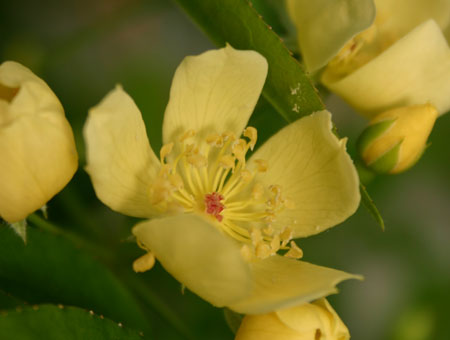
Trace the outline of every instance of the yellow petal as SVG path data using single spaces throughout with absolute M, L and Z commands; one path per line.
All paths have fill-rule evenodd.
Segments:
M 0 67 L 0 216 L 8 222 L 16 222 L 24 219 L 31 213 L 43 206 L 70 181 L 78 166 L 78 158 L 71 128 L 65 117 L 63 108 L 55 95 L 43 80 L 34 75 L 30 70 L 15 62 L 5 62 Z
M 197 132 L 197 137 L 201 139 L 209 135 L 231 131 L 238 137 L 244 129 L 258 99 L 265 81 L 268 66 L 265 58 L 256 52 L 235 50 L 227 44 L 227 47 L 217 50 L 208 51 L 198 56 L 186 57 L 177 69 L 172 84 L 169 102 L 165 113 L 163 127 L 163 134 L 164 144 L 173 141 L 186 131 L 191 129 Z
M 450 90 L 450 49 L 439 27 L 434 21 L 430 20 L 422 24 L 394 44 L 377 57 L 349 75 L 339 80 L 335 81 L 325 72 L 322 77 L 324 84 L 332 91 L 339 95 L 358 111 L 370 118 L 380 112 L 399 106 L 405 106 L 417 104 L 423 104 L 429 102 L 435 106 L 441 115 L 450 109 L 450 98 L 448 94 Z
M 314 340 L 314 333 L 312 338 L 304 337 L 304 334 L 298 334 L 298 332 L 286 326 L 278 317 L 274 311 L 273 313 L 258 315 L 248 315 L 244 317 L 236 335 L 235 340 Z
M 310 72 L 314 72 L 327 64 L 341 49 L 347 42 L 357 34 L 370 26 L 375 18 L 375 8 L 373 0 L 346 0 L 342 1 L 328 0 L 287 0 L 289 14 L 297 28 L 298 38 L 300 48 L 306 67 Z
M 343 221 L 355 212 L 359 204 L 359 179 L 352 161 L 346 151 L 344 140 L 339 140 L 331 131 L 330 114 L 326 111 L 321 111 L 299 120 L 286 127 L 268 140 L 249 160 L 249 167 L 254 166 L 253 160 L 261 158 L 268 161 L 269 167 L 265 173 L 259 173 L 256 179 L 268 185 L 279 185 L 281 189 L 281 195 L 293 204 L 295 208 L 288 208 L 277 214 L 274 228 L 280 231 L 289 226 L 293 231 L 293 237 L 303 237 L 318 233 Z
M 239 301 L 228 306 L 237 312 L 247 314 L 258 314 L 267 313 L 277 309 L 285 308 L 314 300 L 337 292 L 335 285 L 344 280 L 358 278 L 360 277 L 337 270 L 315 265 L 309 263 L 288 258 L 276 255 L 251 263 L 251 268 L 254 285 L 251 294 Z
M 84 134 L 87 150 L 87 165 L 86 169 L 92 180 L 97 197 L 105 204 L 114 210 L 129 215 L 139 217 L 149 217 L 155 212 L 150 203 L 150 187 L 159 169 L 159 162 L 151 148 L 148 140 L 144 123 L 139 110 L 133 100 L 118 86 L 105 97 L 100 104 L 90 110 L 88 118 L 84 128 Z
M 133 233 L 139 242 L 151 251 L 166 270 L 189 289 L 207 301 L 218 307 L 222 307 L 242 298 L 248 294 L 250 287 L 250 273 L 248 264 L 242 258 L 239 245 L 216 228 L 213 224 L 198 216 L 183 214 L 144 222 L 140 223 L 133 228 Z
M 350 337 L 348 329 L 326 299 L 322 298 L 311 303 L 296 306 L 286 309 L 282 309 L 275 312 L 282 323 L 300 333 L 321 334 L 324 339 L 331 340 L 348 340 Z M 313 337 L 311 340 L 317 339 Z
M 236 335 L 235 340 L 315 340 L 319 339 L 334 340 L 348 340 L 350 336 L 347 328 L 339 317 L 325 298 L 319 300 L 280 310 L 268 314 L 256 315 L 248 315 L 244 318 Z
M 450 20 L 450 1 L 446 0 L 375 0 L 377 12 L 377 19 L 381 33 L 388 33 L 399 39 L 417 26 L 430 19 L 435 20 L 442 30 L 448 27 Z

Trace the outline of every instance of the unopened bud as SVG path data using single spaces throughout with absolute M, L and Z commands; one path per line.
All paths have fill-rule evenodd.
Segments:
M 376 172 L 393 174 L 403 172 L 415 164 L 422 154 L 425 148 L 428 137 L 430 134 L 438 114 L 436 108 L 430 104 L 422 104 L 402 107 L 386 111 L 378 115 L 371 121 L 369 126 L 361 135 L 358 141 L 358 151 L 365 165 Z

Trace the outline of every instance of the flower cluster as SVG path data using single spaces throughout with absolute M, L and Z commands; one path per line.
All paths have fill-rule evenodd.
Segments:
M 315 71 L 326 66 L 321 75 L 321 82 L 333 92 L 340 96 L 360 113 L 370 119 L 370 124 L 364 135 L 364 149 L 361 149 L 361 156 L 366 165 L 377 171 L 385 173 L 396 173 L 406 170 L 415 163 L 422 153 L 434 122 L 438 115 L 446 113 L 450 108 L 450 100 L 448 94 L 450 87 L 450 50 L 444 32 L 448 32 L 450 21 L 450 1 L 428 1 L 420 0 L 412 1 L 376 0 L 354 1 L 322 1 L 312 2 L 300 0 L 288 0 L 289 10 L 299 32 L 299 44 L 308 70 Z M 380 129 L 379 121 L 391 119 L 393 129 Z M 329 19 L 332 25 L 326 24 L 318 32 L 317 27 Z M 319 13 L 311 20 L 307 18 L 307 13 Z M 318 49 L 323 45 L 329 46 L 328 49 Z M 368 135 L 372 138 L 369 144 Z

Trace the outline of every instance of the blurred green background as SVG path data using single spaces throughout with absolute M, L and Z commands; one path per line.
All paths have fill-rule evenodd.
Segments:
M 16 0 L 0 2 L 0 60 L 17 60 L 30 68 L 47 82 L 62 102 L 68 119 L 73 127 L 80 156 L 80 167 L 73 181 L 49 205 L 49 217 L 51 221 L 114 251 L 116 260 L 112 265 L 130 269 L 132 261 L 142 253 L 134 243 L 126 241 L 135 220 L 113 212 L 96 199 L 87 174 L 83 171 L 84 155 L 82 128 L 89 108 L 95 105 L 119 82 L 134 99 L 144 116 L 152 146 L 157 151 L 161 145 L 161 125 L 172 77 L 176 67 L 185 56 L 196 54 L 215 47 L 206 37 L 173 2 L 164 0 L 134 1 L 119 0 L 37 1 Z M 346 222 L 326 232 L 298 242 L 305 252 L 306 261 L 365 275 L 365 282 L 345 282 L 340 287 L 340 294 L 330 297 L 330 301 L 349 328 L 353 339 L 376 340 L 384 339 L 405 340 L 450 339 L 449 319 L 450 287 L 450 157 L 448 146 L 450 131 L 450 115 L 445 115 L 438 120 L 430 138 L 430 146 L 416 166 L 404 174 L 379 177 L 367 187 L 386 221 L 386 229 L 383 233 L 363 206 Z M 154 304 L 143 303 L 152 330 L 150 339 L 185 339 L 161 313 L 161 308 L 168 308 L 189 330 L 192 339 L 232 339 L 232 334 L 225 323 L 222 310 L 213 307 L 186 290 L 183 295 L 181 286 L 157 264 L 154 269 L 138 276 L 155 298 Z M 355 141 L 366 122 L 335 96 L 324 93 L 325 102 L 341 135 L 349 137 L 349 150 L 353 154 Z M 284 124 L 277 114 L 261 102 L 252 121 L 265 135 Z

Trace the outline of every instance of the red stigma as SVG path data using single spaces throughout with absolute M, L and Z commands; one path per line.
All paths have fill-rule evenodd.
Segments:
M 225 206 L 220 202 L 225 198 L 222 195 L 216 192 L 213 192 L 213 193 L 205 195 L 205 212 L 214 216 L 220 223 L 223 219 L 223 216 L 219 214 L 224 210 Z

